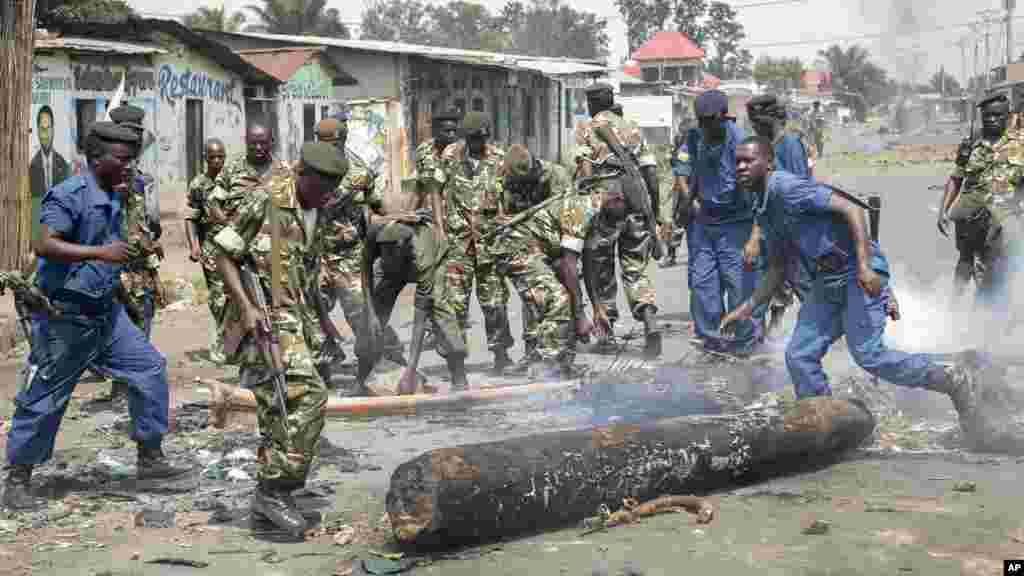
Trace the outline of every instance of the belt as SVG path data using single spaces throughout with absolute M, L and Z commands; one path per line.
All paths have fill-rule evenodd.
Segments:
M 834 274 L 844 271 L 847 265 L 847 260 L 846 256 L 835 252 L 831 252 L 816 259 L 817 272 L 829 274 Z
M 106 315 L 112 311 L 114 307 L 114 303 L 113 299 L 108 299 L 93 301 L 73 301 L 53 299 L 50 304 L 64 315 L 101 316 Z

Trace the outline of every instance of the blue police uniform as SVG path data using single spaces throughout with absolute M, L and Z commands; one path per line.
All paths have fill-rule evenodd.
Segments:
M 7 458 L 10 465 L 37 465 L 51 457 L 58 428 L 73 390 L 83 372 L 92 364 L 111 377 L 128 382 L 129 411 L 133 424 L 131 436 L 143 449 L 158 449 L 167 430 L 169 398 L 165 359 L 132 323 L 123 308 L 113 297 L 122 266 L 97 260 L 68 263 L 39 258 L 37 284 L 62 314 L 47 318 L 33 318 L 34 341 L 31 358 L 37 369 L 26 388 L 17 394 L 7 445 Z M 42 200 L 39 221 L 68 242 L 81 245 L 100 246 L 121 239 L 122 212 L 119 199 L 99 188 L 92 172 L 87 170 L 83 175 L 70 178 L 50 190 Z
M 845 335 L 849 351 L 855 362 L 869 373 L 894 384 L 914 388 L 923 388 L 928 384 L 930 373 L 939 368 L 927 354 L 912 354 L 887 348 L 883 341 L 888 293 L 889 266 L 878 245 L 871 242 L 871 266 L 882 278 L 882 287 L 879 297 L 868 296 L 857 282 L 857 259 L 847 223 L 830 211 L 831 188 L 783 171 L 775 171 L 768 176 L 766 193 L 758 199 L 755 211 L 759 226 L 768 237 L 770 250 L 785 254 L 795 252 L 802 258 L 815 263 L 812 287 L 801 307 L 794 332 L 785 352 L 786 364 L 794 384 L 797 397 L 828 395 L 832 392 L 820 361 L 835 341 Z
M 786 131 L 777 140 L 774 146 L 775 161 L 774 166 L 776 171 L 784 171 L 800 177 L 811 178 L 806 149 L 797 134 Z M 787 255 L 786 270 L 786 280 L 794 288 L 802 299 L 812 288 L 811 269 L 804 259 L 799 258 L 796 254 Z M 762 235 L 761 242 L 761 255 L 754 267 L 758 282 L 762 278 L 767 266 L 767 239 Z M 769 303 L 765 303 L 754 311 L 753 317 L 761 321 L 767 311 Z
M 745 269 L 742 250 L 751 233 L 753 221 L 752 207 L 746 197 L 736 191 L 736 147 L 744 138 L 744 133 L 732 120 L 725 121 L 726 137 L 723 143 L 712 147 L 705 143 L 699 130 L 691 131 L 688 135 L 691 165 L 690 188 L 692 194 L 698 194 L 701 206 L 687 232 L 688 262 L 688 281 L 690 292 L 690 310 L 697 335 L 710 349 L 748 351 L 759 338 L 759 329 L 752 320 L 745 320 L 736 325 L 735 339 L 727 341 L 719 334 L 718 327 L 726 307 L 722 293 L 728 298 L 728 307 L 732 308 L 747 300 L 753 292 L 756 280 L 755 274 Z

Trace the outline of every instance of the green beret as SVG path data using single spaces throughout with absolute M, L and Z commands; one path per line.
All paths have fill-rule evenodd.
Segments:
M 140 141 L 140 137 L 137 132 L 123 126 L 110 122 L 94 122 L 89 128 L 87 134 L 94 134 L 102 140 L 109 142 L 118 142 L 137 145 Z
M 490 124 L 485 114 L 475 111 L 471 111 L 464 116 L 463 123 L 463 128 L 466 135 L 483 134 L 490 134 Z
M 512 177 L 523 177 L 529 174 L 532 163 L 532 159 L 529 151 L 524 145 L 516 144 L 509 148 L 508 152 L 505 154 L 504 165 L 505 174 Z
M 1000 93 L 991 96 L 980 101 L 976 106 L 981 109 L 991 105 L 1005 104 L 1009 104 L 1009 100 L 1005 94 Z
M 120 105 L 110 111 L 110 118 L 112 122 L 138 130 L 144 130 L 142 123 L 145 116 L 145 111 L 139 107 L 131 105 Z
M 458 109 L 454 107 L 448 107 L 437 112 L 432 119 L 434 122 L 451 121 L 459 122 L 460 116 Z
M 348 167 L 347 159 L 342 155 L 336 147 L 331 144 L 323 142 L 308 142 L 302 145 L 301 158 L 303 164 L 324 175 L 342 178 L 347 173 Z

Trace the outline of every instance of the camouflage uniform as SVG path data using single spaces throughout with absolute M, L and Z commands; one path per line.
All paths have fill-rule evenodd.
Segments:
M 320 434 L 324 424 L 323 410 L 327 397 L 326 387 L 315 368 L 312 349 L 320 330 L 316 311 L 306 299 L 307 290 L 316 283 L 316 268 L 308 269 L 305 262 L 317 262 L 320 256 L 319 230 L 307 230 L 304 224 L 304 213 L 297 201 L 294 176 L 289 172 L 275 170 L 267 182 L 250 187 L 236 207 L 232 220 L 215 235 L 212 242 L 238 263 L 253 266 L 269 306 L 273 306 L 271 295 L 271 243 L 270 202 L 274 202 L 280 227 L 282 278 L 278 279 L 281 289 L 281 300 L 271 312 L 272 329 L 278 337 L 288 391 L 287 420 L 283 422 L 274 407 L 274 390 L 272 382 L 266 381 L 269 370 L 252 338 L 243 339 L 236 350 L 226 350 L 229 362 L 240 365 L 243 385 L 251 385 L 258 404 L 257 415 L 263 438 L 259 453 L 259 480 L 297 487 L 302 485 L 318 451 Z M 241 334 L 241 310 L 230 304 L 225 311 L 224 328 L 227 333 Z
M 983 299 L 995 296 L 994 291 L 1004 292 L 1007 288 L 1009 269 L 1010 240 L 1007 236 L 1004 225 L 1008 217 L 1007 210 L 1017 208 L 1011 206 L 1017 186 L 1024 174 L 1024 143 L 1015 131 L 1009 130 L 994 144 L 982 139 L 976 143 L 965 166 L 955 168 L 953 177 L 962 179 L 962 190 L 950 210 L 950 216 L 955 222 L 957 250 L 961 253 L 955 274 L 960 282 L 967 282 L 973 274 L 975 258 L 981 259 L 985 275 L 978 279 L 978 296 Z
M 570 365 L 574 359 L 572 313 L 570 295 L 556 273 L 554 265 L 564 248 L 580 253 L 594 216 L 600 209 L 600 197 L 587 191 L 576 192 L 566 169 L 556 164 L 541 160 L 542 171 L 538 187 L 548 203 L 525 220 L 501 231 L 495 239 L 492 250 L 499 274 L 509 278 L 522 299 L 524 311 L 529 311 L 530 322 L 523 334 L 524 341 L 544 362 Z M 506 190 L 504 204 L 514 205 Z
M 206 173 L 201 173 L 190 182 L 187 196 L 185 220 L 193 222 L 198 233 L 197 241 L 200 247 L 200 262 L 208 292 L 207 304 L 217 327 L 215 341 L 210 354 L 214 359 L 223 359 L 223 338 L 219 328 L 226 300 L 224 284 L 216 262 L 216 246 L 212 244 L 211 223 L 207 208 L 209 199 L 216 185 L 214 181 Z
M 280 177 L 292 173 L 288 163 L 271 161 L 263 171 L 253 166 L 246 160 L 246 154 L 242 153 L 229 159 L 214 181 L 214 186 L 206 200 L 204 212 L 206 227 L 205 233 L 206 237 L 202 247 L 204 262 L 211 261 L 216 271 L 217 247 L 212 241 L 221 230 L 233 223 L 241 207 L 247 200 L 251 189 L 263 180 L 268 180 L 276 174 Z M 217 278 L 221 281 L 218 292 L 211 287 L 209 298 L 209 306 L 218 327 L 218 343 L 222 347 L 224 332 L 224 319 L 229 303 L 229 297 L 223 286 L 222 278 Z
M 589 241 L 595 250 L 594 262 L 598 265 L 596 297 L 607 307 L 609 320 L 613 322 L 619 317 L 616 300 L 618 285 L 615 273 L 615 254 L 617 245 L 623 284 L 630 309 L 637 320 L 642 320 L 643 309 L 648 306 L 656 310 L 656 293 L 648 268 L 653 240 L 645 224 L 645 215 L 631 211 L 624 219 L 618 222 L 611 222 L 600 216 L 595 223 L 595 229 Z M 589 121 L 577 124 L 575 159 L 600 163 L 613 154 L 608 146 L 594 133 L 594 129 L 602 125 L 609 126 L 626 149 L 632 151 L 640 167 L 656 165 L 656 161 L 646 144 L 637 125 L 608 111 L 602 111 Z M 594 190 L 604 190 L 608 184 L 600 183 Z
M 327 301 L 327 309 L 332 310 L 336 302 L 341 305 L 348 323 L 356 337 L 356 353 L 365 352 L 364 345 L 368 344 L 366 330 L 366 298 L 362 288 L 363 242 L 366 233 L 363 208 L 378 210 L 383 206 L 383 180 L 354 152 L 345 150 L 350 169 L 339 185 L 334 196 L 320 213 L 318 226 L 322 229 L 320 237 L 324 259 L 320 283 L 320 288 Z
M 499 171 L 503 160 L 503 151 L 488 142 L 476 169 L 472 166 L 464 140 L 447 146 L 435 171 L 435 178 L 442 185 L 446 206 L 444 223 L 449 243 L 447 255 L 435 278 L 435 313 L 446 340 L 457 353 L 466 353 L 470 296 L 475 280 L 477 297 L 484 316 L 488 347 L 495 354 L 502 353 L 514 344 L 508 323 L 507 308 L 509 292 L 505 279 L 495 270 L 493 257 L 486 245 L 477 240 L 494 230 L 494 217 L 499 213 L 503 184 Z
M 130 193 L 125 197 L 124 235 L 125 241 L 130 244 L 136 244 L 142 248 L 138 258 L 126 265 L 121 275 L 121 281 L 128 299 L 125 305 L 139 313 L 133 319 L 139 329 L 149 338 L 152 318 L 157 310 L 164 308 L 167 304 L 159 273 L 160 259 L 160 243 L 150 238 L 150 231 L 146 216 L 145 195 L 147 177 L 140 175 L 134 178 Z

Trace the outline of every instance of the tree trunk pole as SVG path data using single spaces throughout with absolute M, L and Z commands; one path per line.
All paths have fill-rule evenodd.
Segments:
M 15 216 L 0 218 L 0 269 L 17 270 L 24 268 L 28 260 L 31 234 L 31 203 L 29 178 L 32 77 L 35 20 L 34 16 L 35 0 L 0 0 L 0 44 L 3 48 L 0 75 L 7 87 L 0 95 L 0 213 Z
M 821 397 L 800 400 L 785 408 L 757 408 L 724 415 L 679 417 L 638 425 L 626 424 L 529 436 L 503 441 L 433 450 L 399 466 L 392 475 L 385 506 L 398 543 L 418 549 L 432 549 L 484 542 L 570 525 L 597 514 L 602 505 L 616 511 L 626 498 L 644 502 L 665 495 L 701 494 L 776 475 L 796 472 L 808 465 L 829 463 L 838 455 L 861 444 L 874 431 L 875 419 L 860 402 Z

